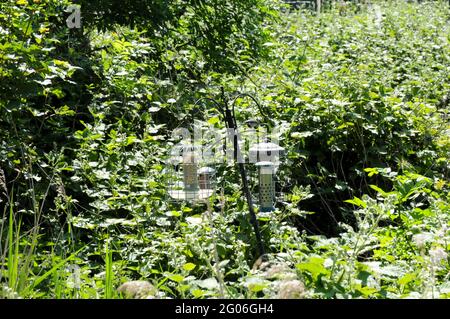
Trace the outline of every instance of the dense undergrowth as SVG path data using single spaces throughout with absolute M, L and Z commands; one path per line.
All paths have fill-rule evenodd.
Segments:
M 0 202 L 2 208 L 0 258 L 0 297 L 13 298 L 120 298 L 116 288 L 125 281 L 148 280 L 155 286 L 152 296 L 176 298 L 270 298 L 444 298 L 450 295 L 449 261 L 450 219 L 449 169 L 450 147 L 449 104 L 450 94 L 450 11 L 445 1 L 416 4 L 397 1 L 375 1 L 371 4 L 335 6 L 321 12 L 280 10 L 280 3 L 259 0 L 239 1 L 154 1 L 150 8 L 143 8 L 145 0 L 134 3 L 132 19 L 99 1 L 80 2 L 104 8 L 104 12 L 87 11 L 82 29 L 67 29 L 65 8 L 72 3 L 66 0 L 30 1 L 7 1 L 0 3 Z M 194 108 L 194 101 L 201 96 L 219 97 L 221 86 L 226 92 L 241 91 L 255 95 L 277 127 L 281 144 L 288 150 L 282 170 L 284 194 L 273 213 L 259 215 L 268 261 L 257 263 L 254 237 L 235 167 L 224 167 L 217 194 L 211 200 L 211 208 L 167 201 L 165 163 L 172 142 L 170 133 Z M 237 117 L 241 122 L 257 112 L 256 107 L 244 99 L 238 100 Z M 223 127 L 210 105 L 203 105 L 212 125 Z

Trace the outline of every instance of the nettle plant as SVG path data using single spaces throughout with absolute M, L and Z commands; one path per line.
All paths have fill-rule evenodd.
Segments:
M 314 296 L 347 298 L 351 297 L 378 298 L 445 298 L 449 292 L 449 275 L 450 266 L 448 257 L 449 241 L 449 189 L 440 181 L 434 181 L 421 175 L 407 172 L 402 174 L 385 169 L 367 169 L 373 174 L 380 174 L 393 182 L 392 190 L 386 192 L 374 185 L 370 186 L 377 191 L 376 199 L 365 195 L 361 198 L 355 197 L 347 202 L 358 208 L 354 210 L 356 225 L 341 224 L 343 231 L 339 238 L 331 238 L 317 237 L 312 247 L 313 255 L 303 256 L 306 260 L 296 265 L 306 283 L 314 287 Z
M 326 9 L 319 15 L 306 11 L 287 11 L 273 24 L 277 6 L 262 0 L 236 1 L 136 1 L 130 17 L 113 1 L 76 1 L 101 10 L 81 12 L 84 22 L 79 30 L 67 28 L 65 8 L 73 2 L 64 0 L 21 1 L 11 0 L 0 3 L 0 126 L 0 141 L 1 203 L 0 294 L 6 297 L 121 298 L 115 288 L 130 280 L 149 280 L 156 290 L 151 297 L 190 298 L 231 297 L 391 298 L 449 297 L 449 148 L 450 144 L 448 120 L 450 79 L 448 69 L 449 36 L 448 7 L 444 2 L 409 3 L 381 1 L 356 10 Z M 278 173 L 286 175 L 289 184 L 274 211 L 257 214 L 268 259 L 254 261 L 255 240 L 235 167 L 222 166 L 217 183 L 222 185 L 206 205 L 193 206 L 167 201 L 165 159 L 171 145 L 166 138 L 195 107 L 192 102 L 204 96 L 217 96 L 219 85 L 230 91 L 252 92 L 280 130 L 280 144 L 286 148 L 285 167 Z M 256 112 L 248 102 L 240 101 L 235 109 L 239 121 Z M 211 116 L 209 124 L 220 126 L 218 118 Z M 113 14 L 98 20 L 108 8 Z M 148 16 L 159 18 L 148 22 Z

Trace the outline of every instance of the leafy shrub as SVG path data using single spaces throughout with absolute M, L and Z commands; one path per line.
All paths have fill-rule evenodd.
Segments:
M 208 298 L 215 297 L 280 298 L 391 298 L 448 297 L 449 182 L 448 69 L 449 36 L 448 8 L 439 3 L 386 3 L 381 1 L 369 6 L 327 9 L 318 16 L 307 11 L 277 13 L 280 3 L 260 0 L 236 1 L 122 1 L 120 6 L 114 6 L 115 1 L 82 1 L 83 29 L 70 31 L 66 26 L 64 9 L 74 2 L 64 0 L 6 1 L 0 3 L 0 200 L 4 207 L 0 233 L 0 293 L 1 297 L 120 298 L 114 289 L 129 280 L 149 280 L 157 290 L 156 297 Z M 280 170 L 284 182 L 284 197 L 279 200 L 275 213 L 258 214 L 268 260 L 257 259 L 254 253 L 255 241 L 234 167 L 223 167 L 222 188 L 207 205 L 190 206 L 166 200 L 164 161 L 172 142 L 169 135 L 194 108 L 193 103 L 198 97 L 219 95 L 218 85 L 228 92 L 237 90 L 254 93 L 273 122 L 289 155 Z M 236 114 L 240 123 L 257 114 L 256 107 L 244 99 L 237 99 Z M 159 17 L 146 24 L 149 16 Z M 201 111 L 212 112 L 207 104 Z M 214 125 L 223 125 L 217 117 Z

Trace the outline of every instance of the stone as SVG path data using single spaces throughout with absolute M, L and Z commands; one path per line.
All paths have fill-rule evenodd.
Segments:
M 122 284 L 117 290 L 119 292 L 123 294 L 125 298 L 130 299 L 144 299 L 153 297 L 157 294 L 157 289 L 153 285 L 146 281 L 130 281 Z

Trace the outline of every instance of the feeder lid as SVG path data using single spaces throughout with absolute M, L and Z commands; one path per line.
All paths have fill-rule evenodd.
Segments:
M 217 171 L 214 168 L 210 167 L 203 167 L 198 170 L 198 174 L 213 174 Z
M 250 120 L 245 121 L 245 123 L 248 127 L 253 128 L 255 128 L 259 125 L 259 121 L 258 121 L 254 119 L 250 119 Z
M 280 156 L 281 154 L 282 156 L 285 149 L 282 147 L 274 143 L 268 142 L 264 143 L 259 143 L 254 145 L 249 149 L 250 153 L 255 154 L 267 153 L 274 152 L 279 152 Z

